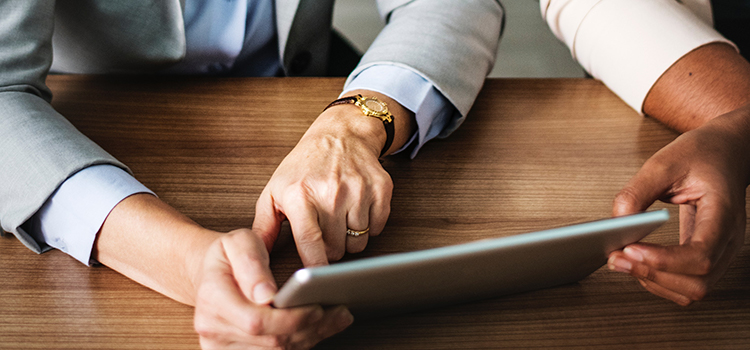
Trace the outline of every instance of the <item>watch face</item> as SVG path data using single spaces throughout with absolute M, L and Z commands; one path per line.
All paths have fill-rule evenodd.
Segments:
M 385 123 L 392 123 L 392 116 L 389 111 L 385 102 L 380 101 L 374 97 L 363 97 L 360 95 L 358 95 L 356 100 L 355 105 L 359 106 L 364 114 L 369 117 L 375 117 L 381 119 Z
M 380 101 L 371 99 L 367 99 L 364 103 L 364 106 L 369 109 L 373 111 L 378 113 L 382 113 L 386 111 L 386 105 Z

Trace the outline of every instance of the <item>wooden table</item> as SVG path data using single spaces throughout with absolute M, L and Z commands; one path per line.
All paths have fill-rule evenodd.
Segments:
M 384 235 L 371 239 L 366 252 L 347 259 L 437 247 L 484 238 L 516 234 L 609 216 L 613 196 L 649 156 L 677 135 L 650 118 L 641 118 L 600 83 L 584 79 L 488 80 L 465 124 L 448 139 L 430 142 L 413 161 L 400 154 L 383 163 L 395 181 L 391 215 Z M 343 79 L 102 78 L 81 76 L 53 76 L 47 80 L 55 95 L 53 105 L 78 128 L 131 167 L 139 179 L 168 202 L 204 226 L 223 231 L 251 225 L 256 198 L 274 170 L 328 101 L 337 98 Z M 577 284 L 399 316 L 356 322 L 350 329 L 320 344 L 320 349 L 593 348 L 750 348 L 750 257 L 746 246 L 708 299 L 686 308 L 648 294 L 632 278 L 602 269 Z M 88 268 L 57 250 L 38 256 L 7 235 L 0 239 L 0 349 L 199 349 L 192 327 L 192 308 L 173 301 L 127 279 L 105 267 Z M 301 265 L 287 229 L 272 257 L 272 266 L 280 284 Z M 669 209 L 674 218 L 646 240 L 665 244 L 677 242 L 676 206 L 656 204 Z

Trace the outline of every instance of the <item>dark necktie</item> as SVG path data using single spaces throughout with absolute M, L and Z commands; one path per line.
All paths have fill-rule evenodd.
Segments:
M 325 75 L 329 49 L 332 16 L 334 0 L 300 0 L 289 35 L 283 60 L 284 66 L 288 68 L 288 75 L 299 76 L 320 76 Z
M 715 28 L 724 36 L 735 43 L 739 48 L 741 53 L 746 59 L 750 60 L 750 0 L 712 0 Z

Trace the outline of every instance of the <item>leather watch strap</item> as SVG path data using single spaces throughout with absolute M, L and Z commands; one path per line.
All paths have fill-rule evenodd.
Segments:
M 357 96 L 348 96 L 350 97 L 341 98 L 336 100 L 332 102 L 324 108 L 324 111 L 333 106 L 343 104 L 352 104 L 356 102 L 357 100 Z
M 384 126 L 386 131 L 386 137 L 387 135 L 386 141 L 382 150 L 379 157 L 383 157 L 393 143 L 395 131 L 394 123 L 392 122 L 383 121 Z

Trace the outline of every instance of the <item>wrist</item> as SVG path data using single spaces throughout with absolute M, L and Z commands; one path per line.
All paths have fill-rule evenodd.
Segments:
M 330 110 L 342 109 L 340 116 L 344 116 L 348 119 L 334 119 L 318 118 L 321 122 L 325 121 L 329 122 L 342 123 L 349 135 L 353 135 L 363 139 L 371 139 L 373 144 L 379 145 L 378 157 L 389 155 L 403 146 L 415 131 L 417 127 L 414 113 L 404 107 L 395 100 L 384 94 L 368 90 L 359 89 L 349 91 L 340 99 L 333 102 L 323 111 L 322 118 Z
M 742 173 L 742 178 L 745 186 L 750 185 L 750 103 L 749 103 L 731 112 L 719 116 L 710 121 L 706 126 L 710 125 L 720 130 L 717 138 L 733 144 L 733 149 L 729 152 L 739 157 L 741 157 L 737 165 Z M 709 143 L 703 147 L 710 147 Z
M 739 140 L 740 143 L 743 147 L 741 154 L 745 156 L 745 186 L 750 185 L 750 103 L 749 103 L 738 109 L 738 122 L 737 122 L 740 135 Z
M 189 246 L 184 257 L 185 274 L 189 285 L 187 291 L 189 294 L 190 299 L 184 303 L 195 306 L 199 287 L 203 278 L 204 267 L 206 258 L 211 248 L 217 244 L 222 244 L 218 241 L 226 234 L 206 229 L 198 225 L 193 226 L 189 229 L 194 232 L 188 236 L 195 238 L 190 240 Z
M 362 112 L 360 108 L 352 104 L 343 104 L 329 108 L 322 112 L 310 128 L 303 138 L 316 137 L 330 137 L 335 139 L 342 140 L 346 143 L 355 142 L 365 148 L 368 153 L 372 153 L 376 158 L 379 157 L 387 140 L 387 135 L 382 121 L 378 118 L 365 116 Z

